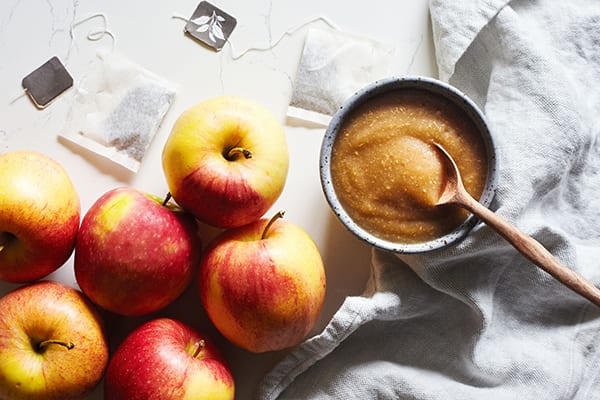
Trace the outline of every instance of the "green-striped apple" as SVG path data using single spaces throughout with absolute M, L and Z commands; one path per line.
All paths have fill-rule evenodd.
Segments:
M 146 400 L 150 399 L 205 400 L 232 400 L 234 396 L 234 380 L 227 364 L 220 351 L 210 339 L 182 322 L 167 318 L 158 318 L 145 323 L 129 334 L 119 346 L 111 359 L 104 379 L 104 399 L 109 400 Z
M 163 308 L 176 299 L 190 283 L 199 262 L 201 249 L 195 221 L 191 215 L 169 205 L 164 205 L 162 200 L 131 187 L 120 187 L 106 192 L 92 205 L 83 218 L 76 243 L 74 266 L 77 283 L 82 290 L 93 302 L 110 311 L 127 316 L 148 314 Z
M 199 283 L 201 301 L 215 327 L 231 342 L 249 351 L 258 352 L 284 349 L 295 345 L 302 341 L 314 326 L 323 306 L 326 282 L 323 262 L 316 244 L 304 230 L 294 223 L 279 219 L 281 212 L 270 220 L 261 219 L 245 226 L 226 230 L 215 238 L 207 250 L 200 264 Z
M 7 400 L 56 400 L 81 399 L 99 383 L 105 371 L 109 356 L 109 352 L 100 316 L 80 291 L 54 281 L 43 281 L 19 287 L 0 298 L 0 398 Z
M 0 280 L 12 282 L 26 282 L 42 278 L 54 271 L 64 264 L 70 256 L 73 250 L 80 220 L 80 203 L 78 195 L 66 171 L 58 162 L 47 156 L 36 152 L 23 150 L 10 152 L 0 155 Z
M 281 124 L 269 110 L 249 100 L 233 96 L 223 96 L 209 99 L 185 111 L 175 123 L 163 149 L 162 164 L 170 192 L 177 203 L 205 223 L 222 228 L 241 226 L 261 218 L 277 199 L 282 192 L 287 176 L 289 158 L 286 138 Z

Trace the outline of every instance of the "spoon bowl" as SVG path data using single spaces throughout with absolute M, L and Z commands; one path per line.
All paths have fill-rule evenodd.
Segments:
M 463 205 L 463 208 L 467 208 L 466 203 L 468 203 L 470 207 L 479 209 L 479 206 L 473 204 L 475 203 L 479 204 L 466 190 L 463 184 L 459 169 L 456 163 L 452 157 L 444 147 L 438 143 L 434 143 L 434 148 L 440 156 L 442 163 L 444 166 L 445 180 L 441 194 L 435 203 L 438 206 L 450 204 Z M 477 213 L 469 209 L 473 214 L 477 215 Z

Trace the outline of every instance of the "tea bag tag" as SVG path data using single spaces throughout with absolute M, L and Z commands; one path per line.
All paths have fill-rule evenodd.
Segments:
M 198 5 L 192 16 L 188 21 L 184 29 L 186 33 L 203 43 L 207 46 L 212 48 L 217 51 L 222 49 L 237 23 L 237 20 L 232 16 L 206 1 L 202 1 Z
M 26 93 L 31 99 L 37 108 L 42 109 L 46 107 L 58 96 L 68 89 L 73 86 L 73 79 L 59 59 L 55 56 L 22 79 L 22 85 Z

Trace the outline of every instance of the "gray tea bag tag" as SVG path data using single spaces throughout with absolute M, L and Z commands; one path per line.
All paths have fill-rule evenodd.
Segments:
M 222 49 L 237 23 L 235 18 L 210 3 L 206 1 L 201 1 L 197 7 L 192 16 L 185 26 L 185 32 L 206 45 L 218 51 Z
M 22 86 L 37 108 L 42 109 L 46 107 L 57 97 L 73 85 L 73 80 L 71 76 L 64 66 L 56 56 L 55 56 L 22 79 Z
M 325 127 L 339 108 L 347 98 L 366 85 L 387 76 L 390 68 L 394 48 L 370 39 L 331 29 L 309 28 L 306 35 L 304 46 L 294 83 L 292 94 L 286 116 L 299 120 L 307 121 Z
M 68 116 L 64 132 L 60 136 L 89 150 L 127 168 L 133 172 L 137 172 L 144 156 L 164 117 L 173 102 L 175 94 L 174 85 L 122 56 L 113 53 L 107 54 L 99 52 L 94 68 L 83 76 L 82 80 L 77 85 L 72 108 Z

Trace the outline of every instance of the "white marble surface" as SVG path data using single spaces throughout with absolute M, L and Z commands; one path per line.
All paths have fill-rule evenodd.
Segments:
M 284 124 L 290 150 L 290 170 L 285 190 L 273 209 L 286 209 L 286 217 L 304 227 L 317 242 L 326 265 L 328 282 L 326 302 L 315 333 L 321 330 L 347 296 L 361 294 L 369 273 L 369 248 L 347 233 L 330 211 L 321 190 L 318 174 L 318 156 L 324 128 L 309 127 L 286 121 L 285 114 L 308 26 L 326 26 L 318 17 L 325 17 L 343 31 L 371 38 L 395 47 L 390 75 L 415 74 L 437 76 L 427 0 L 409 1 L 376 0 L 362 3 L 357 2 L 306 0 L 302 2 L 255 0 L 244 1 L 222 0 L 212 2 L 237 18 L 238 24 L 225 48 L 219 54 L 207 49 L 182 33 L 185 22 L 172 15 L 191 16 L 198 2 L 194 0 L 157 1 L 41 0 L 3 0 L 0 6 L 0 153 L 17 149 L 28 149 L 40 151 L 56 159 L 67 169 L 80 195 L 83 214 L 100 195 L 113 187 L 129 185 L 161 196 L 168 191 L 160 163 L 161 149 L 175 120 L 183 110 L 204 99 L 222 94 L 243 96 L 267 106 Z M 111 49 L 177 85 L 177 95 L 150 147 L 138 173 L 134 174 L 103 159 L 58 139 L 73 101 L 74 88 L 70 89 L 44 110 L 37 110 L 27 97 L 22 96 L 21 79 L 56 54 L 74 77 L 75 83 L 88 71 L 97 49 Z M 234 347 L 218 336 L 202 312 L 194 285 L 174 304 L 157 314 L 176 317 L 216 336 L 231 364 L 236 382 L 236 399 L 250 399 L 259 380 L 285 353 L 252 354 Z M 141 322 L 156 315 L 133 319 L 105 315 L 112 348 L 116 347 L 125 334 Z M 108 35 L 95 42 L 85 38 L 87 34 L 101 27 L 101 18 L 77 23 L 96 13 L 105 14 L 108 28 L 114 35 L 115 42 Z M 71 260 L 49 277 L 76 287 Z M 233 56 L 249 48 L 265 47 L 291 29 L 295 29 L 270 50 L 249 52 L 236 60 Z M 0 296 L 18 285 L 0 283 Z M 102 399 L 101 384 L 88 398 Z M 205 241 L 215 234 L 214 230 L 203 227 Z

